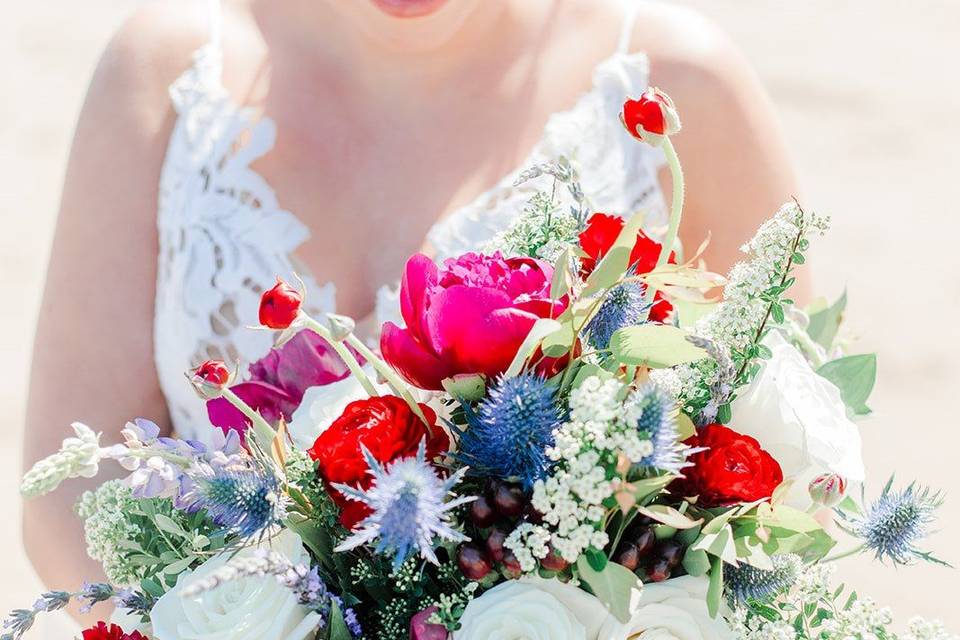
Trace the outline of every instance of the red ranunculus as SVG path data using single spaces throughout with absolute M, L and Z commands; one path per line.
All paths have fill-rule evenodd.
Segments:
M 82 631 L 82 640 L 148 640 L 147 637 L 136 631 L 129 633 L 124 632 L 118 625 L 112 624 L 108 627 L 106 623 L 101 621 L 94 626 L 86 630 Z
M 262 294 L 259 310 L 259 320 L 262 325 L 274 329 L 286 329 L 294 322 L 299 314 L 303 298 L 302 294 L 278 277 L 276 285 Z
M 667 94 L 655 87 L 650 87 L 637 99 L 629 99 L 625 101 L 621 114 L 621 121 L 629 133 L 636 138 L 654 146 L 660 146 L 665 138 L 678 132 L 681 126 L 679 117 L 672 101 Z
M 688 460 L 694 465 L 684 470 L 685 477 L 672 483 L 669 488 L 673 494 L 686 497 L 698 496 L 698 504 L 705 507 L 718 507 L 768 498 L 783 480 L 783 473 L 779 464 L 770 454 L 763 450 L 756 439 L 736 432 L 720 424 L 712 424 L 702 428 L 685 443 L 704 450 L 693 454 Z
M 443 429 L 436 425 L 436 415 L 427 405 L 419 405 L 429 424 L 424 424 L 401 398 L 389 395 L 359 400 L 348 404 L 343 413 L 317 439 L 308 453 L 319 465 L 318 472 L 327 485 L 328 494 L 341 507 L 340 522 L 351 529 L 370 513 L 366 505 L 346 499 L 341 493 L 330 487 L 330 483 L 339 483 L 365 489 L 374 482 L 361 451 L 362 444 L 378 462 L 385 463 L 416 455 L 420 442 L 426 438 L 427 458 L 432 459 L 449 449 L 449 439 Z
M 624 227 L 624 219 L 620 217 L 596 212 L 587 222 L 587 227 L 579 236 L 580 247 L 587 255 L 581 258 L 581 269 L 584 276 L 589 275 L 614 244 Z M 635 274 L 647 274 L 654 269 L 660 253 L 662 245 L 640 231 L 630 255 L 630 266 Z M 654 322 L 665 322 L 674 308 L 659 291 L 655 295 L 654 304 L 649 316 Z M 675 251 L 670 253 L 669 262 L 676 263 Z
M 230 372 L 226 365 L 221 361 L 215 360 L 208 360 L 200 365 L 193 371 L 193 375 L 197 378 L 208 384 L 223 387 L 228 381 L 230 376 Z
M 423 389 L 442 390 L 442 380 L 460 374 L 482 374 L 492 378 L 506 370 L 520 346 L 538 319 L 558 316 L 566 308 L 567 300 L 552 300 L 549 295 L 553 268 L 544 261 L 528 258 L 504 258 L 498 253 L 491 255 L 467 253 L 438 266 L 428 257 L 420 254 L 412 256 L 407 262 L 400 292 L 400 308 L 406 327 L 400 327 L 389 321 L 383 325 L 380 346 L 385 360 L 410 383 Z

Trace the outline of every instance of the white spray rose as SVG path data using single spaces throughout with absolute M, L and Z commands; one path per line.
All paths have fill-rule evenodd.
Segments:
M 352 375 L 343 379 L 326 385 L 311 387 L 306 390 L 299 406 L 293 413 L 287 428 L 297 446 L 305 450 L 311 448 L 318 437 L 341 415 L 349 403 L 368 397 L 358 379 Z M 365 368 L 369 377 L 373 380 L 372 370 Z
M 547 580 L 535 576 L 502 583 L 470 602 L 460 620 L 461 628 L 453 633 L 453 640 L 487 640 L 491 638 L 521 638 L 525 640 L 597 640 L 600 628 L 609 616 L 604 606 L 593 596 L 578 588 L 555 579 Z
M 255 553 L 255 548 L 246 548 L 237 553 L 222 553 L 208 560 L 192 572 L 185 572 L 178 577 L 176 586 L 158 600 L 150 615 L 154 639 L 159 640 L 178 640 L 186 638 L 193 640 L 304 640 L 312 637 L 320 620 L 320 615 L 299 604 L 295 595 L 272 575 L 239 578 L 212 590 L 193 597 L 185 597 L 183 593 L 185 586 L 223 567 L 231 558 L 249 556 Z M 285 530 L 265 544 L 294 563 L 308 562 L 309 558 L 299 537 L 289 530 Z
M 795 481 L 787 499 L 790 505 L 802 508 L 811 503 L 806 491 L 809 481 L 819 474 L 830 472 L 838 474 L 850 482 L 862 482 L 865 474 L 861 440 L 857 426 L 847 417 L 846 407 L 836 386 L 815 372 L 800 352 L 785 340 L 781 334 L 773 330 L 763 343 L 772 350 L 772 358 L 764 362 L 758 375 L 747 389 L 732 404 L 731 427 L 741 433 L 754 437 L 780 463 L 786 479 Z
M 707 578 L 684 576 L 659 583 L 645 584 L 637 610 L 626 625 L 613 618 L 608 618 L 599 634 L 601 640 L 733 640 L 734 634 L 722 617 L 711 618 L 707 609 L 706 600 L 709 584 Z

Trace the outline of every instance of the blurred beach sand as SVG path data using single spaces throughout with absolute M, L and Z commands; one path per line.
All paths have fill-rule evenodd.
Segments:
M 960 83 L 956 82 L 960 4 L 954 0 L 805 0 L 687 0 L 727 29 L 749 57 L 772 95 L 803 178 L 805 205 L 833 216 L 833 231 L 814 247 L 812 265 L 819 292 L 832 298 L 850 288 L 848 327 L 858 335 L 857 351 L 878 351 L 882 371 L 872 403 L 876 415 L 862 426 L 872 492 L 895 470 L 903 482 L 913 478 L 948 491 L 939 529 L 928 546 L 940 556 L 960 564 L 960 549 L 948 542 L 960 533 L 960 483 L 957 479 L 957 410 L 949 402 L 960 386 L 956 324 L 960 309 L 960 251 L 956 250 L 960 229 L 952 194 L 960 172 Z M 16 489 L 20 467 L 20 440 L 31 340 L 71 132 L 93 66 L 110 33 L 139 2 L 135 0 L 8 2 L 0 22 L 0 77 L 4 78 L 0 107 L 0 269 L 0 406 L 4 407 L 4 427 L 0 432 L 0 544 L 4 557 L 0 580 L 0 614 L 32 603 L 41 588 L 21 552 Z M 894 571 L 859 558 L 842 565 L 841 578 L 904 616 L 915 614 L 941 618 L 960 632 L 960 611 L 954 607 L 958 574 L 951 569 L 922 565 Z M 51 620 L 33 637 L 66 638 L 73 632 L 64 620 Z

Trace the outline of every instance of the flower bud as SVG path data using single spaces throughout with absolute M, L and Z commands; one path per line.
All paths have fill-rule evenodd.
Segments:
M 208 360 L 187 374 L 189 379 L 200 396 L 205 399 L 213 399 L 221 396 L 230 379 L 230 371 L 222 361 L 214 360 Z
M 845 495 L 846 491 L 846 480 L 837 474 L 827 473 L 816 477 L 810 483 L 808 487 L 809 494 L 814 503 L 824 507 L 831 508 L 839 504 Z
M 624 103 L 621 115 L 621 121 L 629 133 L 636 138 L 653 146 L 661 146 L 665 138 L 678 132 L 681 127 L 679 116 L 670 97 L 655 87 L 649 87 L 637 100 L 629 99 Z
M 259 310 L 259 320 L 262 325 L 272 329 L 287 329 L 297 319 L 303 299 L 303 294 L 278 277 L 276 285 L 262 294 Z

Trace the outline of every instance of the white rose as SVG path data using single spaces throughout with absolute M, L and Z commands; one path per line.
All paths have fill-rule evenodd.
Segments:
M 734 634 L 722 617 L 710 618 L 706 603 L 708 579 L 684 576 L 659 583 L 646 584 L 637 609 L 629 623 L 624 624 L 612 617 L 608 619 L 598 635 L 601 640 L 733 640 Z
M 504 638 L 530 640 L 597 640 L 600 628 L 609 616 L 604 606 L 593 596 L 578 588 L 555 579 L 545 580 L 536 576 L 504 582 L 469 603 L 460 620 L 461 628 L 453 633 L 453 640 L 487 640 L 491 638 Z
M 312 447 L 317 438 L 341 415 L 349 403 L 368 397 L 358 379 L 351 375 L 343 379 L 326 385 L 311 387 L 306 390 L 299 406 L 293 413 L 287 428 L 297 446 L 304 450 Z M 371 381 L 375 377 L 372 371 L 365 368 Z
M 833 472 L 852 482 L 862 482 L 865 474 L 860 434 L 857 427 L 847 416 L 846 407 L 836 386 L 815 372 L 800 352 L 775 331 L 770 333 L 764 343 L 772 350 L 772 358 L 765 361 L 756 379 L 732 404 L 731 428 L 739 432 L 754 437 L 780 464 L 786 478 L 795 481 L 787 502 L 801 508 L 810 504 L 806 484 L 820 473 Z
M 150 615 L 155 640 L 301 640 L 312 637 L 320 621 L 320 615 L 297 603 L 297 597 L 271 575 L 241 578 L 191 598 L 183 597 L 182 592 L 186 585 L 220 568 L 233 556 L 245 557 L 254 553 L 254 548 L 247 548 L 235 553 L 223 553 L 212 558 L 191 572 L 185 572 L 178 577 L 176 586 L 158 600 Z M 294 563 L 307 562 L 308 557 L 299 537 L 287 529 L 265 544 Z

